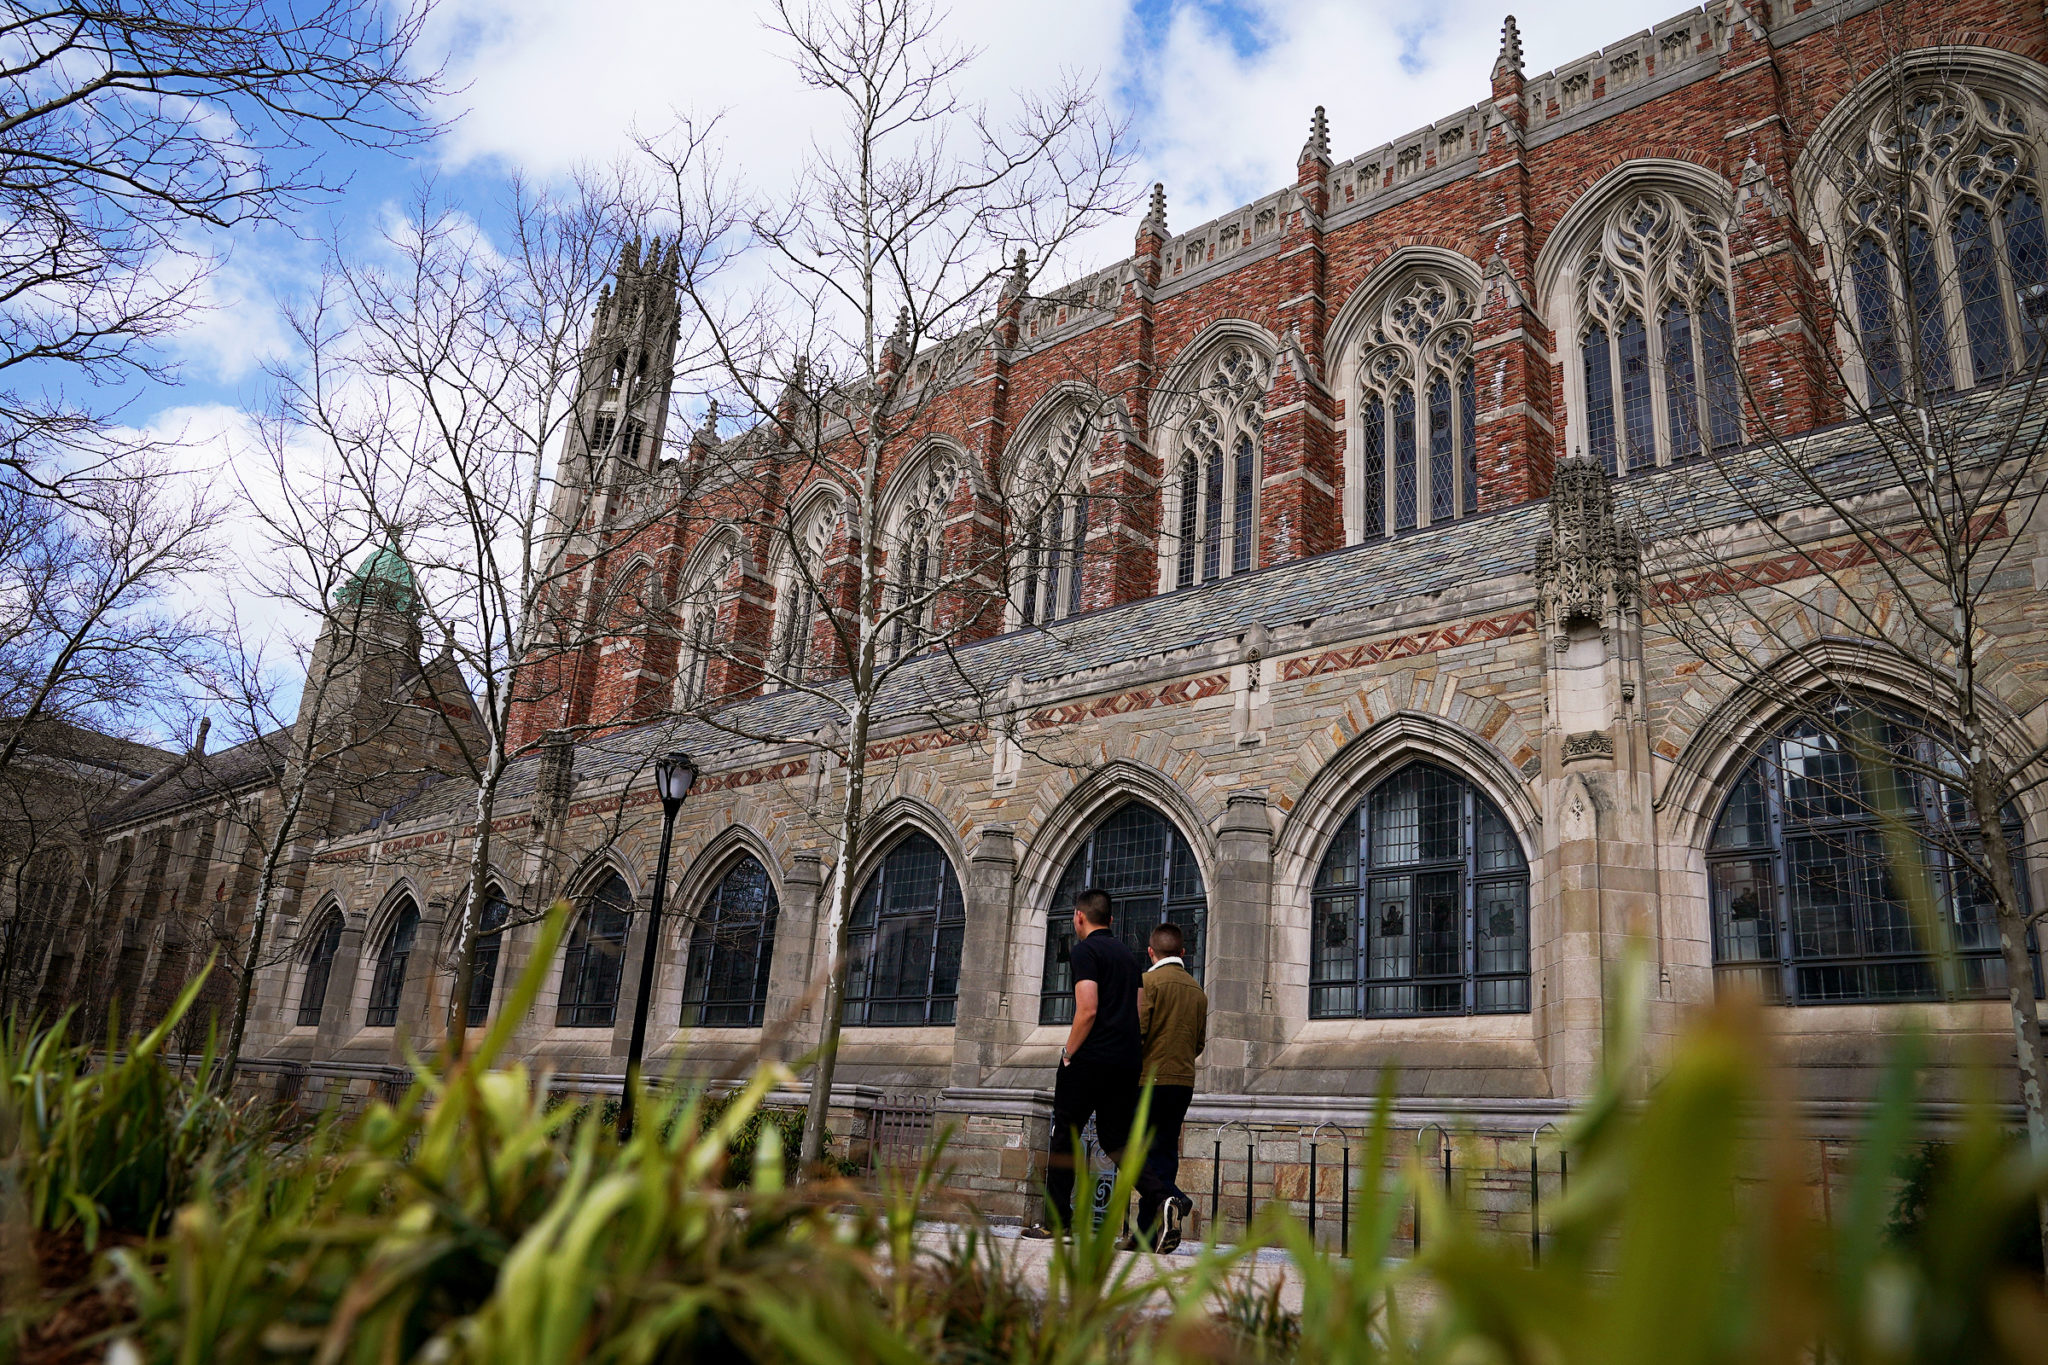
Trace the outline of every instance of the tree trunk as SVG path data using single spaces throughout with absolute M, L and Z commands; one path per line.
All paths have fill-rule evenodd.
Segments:
M 278 869 L 305 798 L 305 788 L 302 780 L 280 814 L 278 828 L 266 845 L 257 887 L 249 941 L 244 953 L 235 1009 L 227 1041 L 215 1079 L 215 1092 L 223 1097 L 231 1095 L 244 1042 L 256 973 L 259 967 L 270 905 L 274 896 Z
M 2023 1104 L 2029 1152 L 2037 1166 L 2048 1165 L 2048 1095 L 2044 1095 L 2042 1039 L 2038 1002 L 2035 997 L 2033 961 L 2027 947 L 2027 922 L 2002 821 L 2002 783 L 1992 764 L 1982 760 L 1972 763 L 1972 807 L 1982 833 L 1986 870 L 1994 898 L 2001 955 L 2006 971 L 2020 1095 Z M 2036 1198 L 2038 1227 L 2045 1262 L 2048 1266 L 2048 1190 Z
M 466 1053 L 468 1005 L 474 982 L 477 933 L 484 882 L 488 875 L 491 826 L 495 808 L 495 794 L 505 766 L 501 747 L 495 744 L 476 798 L 476 831 L 470 859 L 470 878 L 458 916 L 457 964 L 448 1020 L 447 1037 L 448 1064 L 451 1071 L 460 1066 Z
M 808 1098 L 800 1154 L 800 1166 L 808 1172 L 823 1160 L 827 1143 L 831 1088 L 834 1078 L 844 1010 L 853 889 L 851 875 L 863 815 L 866 736 L 869 720 L 867 704 L 857 701 L 849 729 L 846 794 L 843 798 L 836 859 L 829 901 L 826 968 L 827 980 L 822 1003 L 823 1025 Z

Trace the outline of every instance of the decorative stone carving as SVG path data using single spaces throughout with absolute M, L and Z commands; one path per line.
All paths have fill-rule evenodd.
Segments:
M 1549 500 L 1550 529 L 1538 542 L 1536 567 L 1542 624 L 1557 652 L 1566 650 L 1573 625 L 1580 623 L 1598 624 L 1606 640 L 1625 614 L 1637 609 L 1642 555 L 1636 534 L 1615 516 L 1610 478 L 1601 466 L 1579 457 L 1557 467 Z
M 1611 736 L 1605 731 L 1595 730 L 1570 734 L 1564 739 L 1564 757 L 1567 762 L 1577 758 L 1613 757 L 1616 747 Z

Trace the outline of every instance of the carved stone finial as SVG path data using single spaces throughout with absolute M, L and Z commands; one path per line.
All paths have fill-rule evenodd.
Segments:
M 715 447 L 719 439 L 719 428 L 720 410 L 718 400 L 714 397 L 708 400 L 705 419 L 699 432 L 699 436 L 707 447 Z
M 1298 164 L 1319 160 L 1327 163 L 1331 160 L 1328 125 L 1325 108 L 1318 104 L 1312 116 L 1310 132 L 1298 159 Z
M 1016 252 L 1012 270 L 1005 279 L 1002 290 L 1006 295 L 1021 296 L 1026 292 L 1029 279 L 1027 251 L 1020 247 Z
M 1168 236 L 1166 200 L 1163 182 L 1155 182 L 1151 192 L 1150 201 L 1147 214 L 1140 224 L 1140 233 L 1149 230 L 1162 237 Z
M 892 346 L 901 349 L 907 346 L 911 327 L 911 311 L 907 304 L 900 308 L 892 333 L 889 339 Z
M 1522 46 L 1516 19 L 1513 15 L 1507 15 L 1504 20 L 1499 54 L 1492 74 L 1496 80 L 1506 77 L 1518 77 L 1524 75 Z
M 1539 584 L 1539 610 L 1556 649 L 1563 650 L 1573 626 L 1590 622 L 1606 633 L 1637 605 L 1641 564 L 1640 546 L 1633 530 L 1616 517 L 1610 478 L 1602 466 L 1580 454 L 1557 466 L 1549 499 L 1550 530 L 1538 541 L 1536 570 Z

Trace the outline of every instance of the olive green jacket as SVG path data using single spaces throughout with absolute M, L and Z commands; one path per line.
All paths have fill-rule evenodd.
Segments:
M 1208 1001 L 1204 990 L 1182 966 L 1171 963 L 1150 968 L 1141 979 L 1140 1024 L 1143 1041 L 1143 1075 L 1160 1086 L 1194 1086 L 1197 1058 L 1205 1048 Z

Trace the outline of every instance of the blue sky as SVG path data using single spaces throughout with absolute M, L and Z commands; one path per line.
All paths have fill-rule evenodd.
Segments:
M 327 171 L 352 177 L 347 193 L 310 211 L 299 222 L 213 243 L 223 256 L 209 311 L 172 348 L 182 363 L 180 382 L 130 393 L 130 420 L 191 441 L 196 462 L 231 460 L 259 397 L 265 360 L 291 360 L 278 305 L 316 279 L 320 256 L 313 239 L 332 228 L 366 242 L 427 176 L 490 231 L 512 173 L 545 179 L 626 154 L 633 131 L 660 132 L 679 114 L 722 114 L 726 163 L 763 191 L 788 182 L 822 116 L 817 98 L 797 88 L 753 0 L 444 0 L 428 33 L 430 60 L 445 61 L 458 89 L 444 105 L 448 134 L 405 159 L 335 145 L 318 149 Z M 1028 6 L 972 0 L 953 6 L 946 26 L 958 41 L 983 53 L 967 77 L 968 94 L 999 104 L 1013 90 L 1045 87 L 1066 70 L 1090 74 L 1116 111 L 1129 118 L 1142 149 L 1134 190 L 1156 179 L 1167 184 L 1172 226 L 1182 230 L 1288 183 L 1314 105 L 1327 105 L 1338 158 L 1368 149 L 1486 97 L 1504 9 L 1462 0 L 1038 0 Z M 1680 9 L 1666 0 L 1622 0 L 1599 6 L 1548 1 L 1516 6 L 1531 75 L 1628 36 Z M 1128 250 L 1137 212 L 1083 244 L 1066 273 L 1078 276 Z

